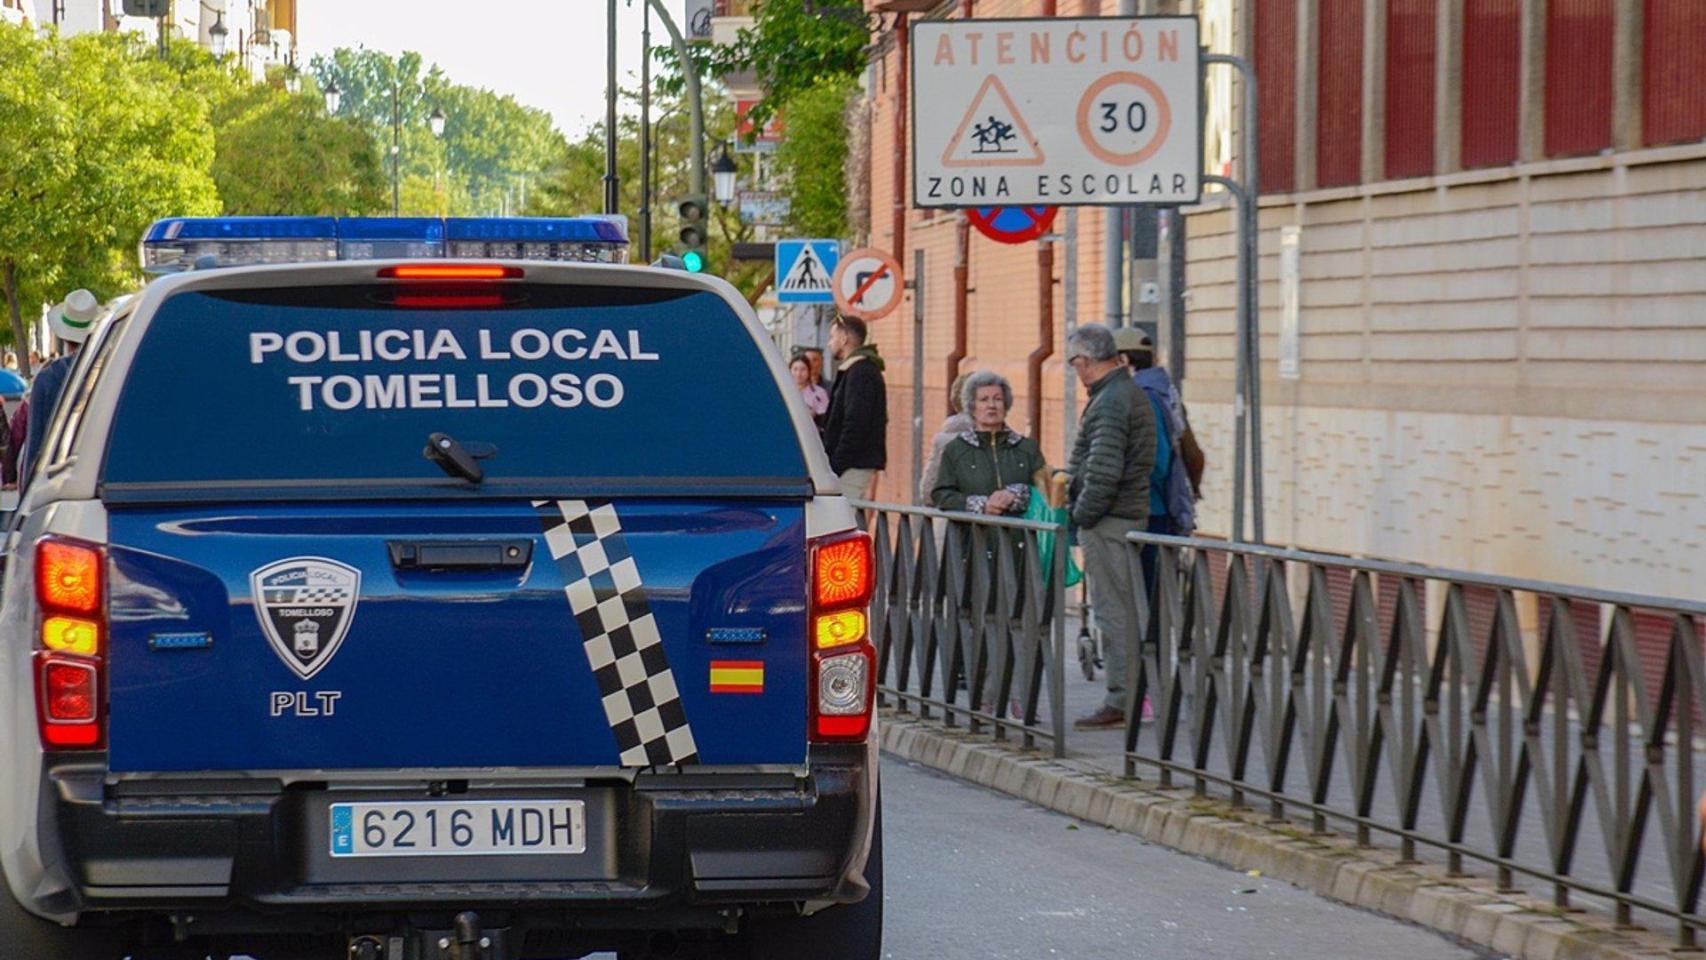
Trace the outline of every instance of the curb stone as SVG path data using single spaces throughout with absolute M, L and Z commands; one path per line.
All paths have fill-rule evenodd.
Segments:
M 1106 771 L 1078 760 L 1056 760 L 959 731 L 928 726 L 884 710 L 879 727 L 882 751 L 1096 825 L 1109 828 L 1240 870 L 1253 869 L 1329 898 L 1424 927 L 1523 960 L 1655 960 L 1674 957 L 1671 942 L 1646 930 L 1614 928 L 1611 919 L 1580 912 L 1561 914 L 1550 902 L 1519 893 L 1498 893 L 1485 878 L 1448 877 L 1438 865 L 1400 863 L 1394 850 L 1358 847 L 1344 836 L 1312 836 L 1291 825 L 1268 825 L 1257 813 L 1236 810 L 1223 801 L 1194 796 L 1188 788 L 1160 789 L 1114 778 Z

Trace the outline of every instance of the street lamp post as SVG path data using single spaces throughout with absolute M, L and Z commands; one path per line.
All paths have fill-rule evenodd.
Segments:
M 324 93 L 326 108 L 329 114 L 336 114 L 341 104 L 341 91 L 336 85 L 335 81 L 329 81 Z
M 223 23 L 223 11 L 216 11 L 216 21 L 209 30 L 209 36 L 211 44 L 211 52 L 216 59 L 223 59 L 226 49 L 229 31 Z
M 401 125 L 399 84 L 394 80 L 391 89 L 391 95 L 393 110 L 393 140 L 391 148 L 393 199 L 393 217 L 400 217 L 400 129 Z
M 727 205 L 735 199 L 738 166 L 725 141 L 720 154 L 713 164 L 712 169 L 715 198 L 719 204 Z

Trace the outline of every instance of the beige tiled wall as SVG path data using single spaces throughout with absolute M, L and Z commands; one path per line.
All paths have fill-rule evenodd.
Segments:
M 1706 150 L 1678 148 L 1412 184 L 1415 189 L 1323 194 L 1264 208 L 1262 312 L 1268 536 L 1280 542 L 1639 591 L 1698 597 L 1706 559 L 1706 191 Z M 1205 528 L 1224 531 L 1229 527 L 1234 244 L 1225 212 L 1204 210 L 1191 218 L 1189 397 L 1197 430 L 1214 460 L 1204 512 Z M 1275 376 L 1279 306 L 1277 230 L 1286 223 L 1302 226 L 1300 380 Z

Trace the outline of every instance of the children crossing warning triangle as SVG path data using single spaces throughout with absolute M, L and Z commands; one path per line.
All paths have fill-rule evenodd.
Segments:
M 780 292 L 788 293 L 828 292 L 831 288 L 831 272 L 825 266 L 812 245 L 808 243 L 802 247 L 799 255 L 779 286 Z
M 979 88 L 942 156 L 942 166 L 949 167 L 1032 166 L 1045 163 L 1044 153 L 1014 101 L 997 75 L 991 73 Z

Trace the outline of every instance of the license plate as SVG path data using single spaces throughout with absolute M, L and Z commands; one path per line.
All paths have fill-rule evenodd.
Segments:
M 379 803 L 335 803 L 330 806 L 330 854 L 336 857 L 546 854 L 580 854 L 586 850 L 585 802 L 578 800 L 419 801 Z

